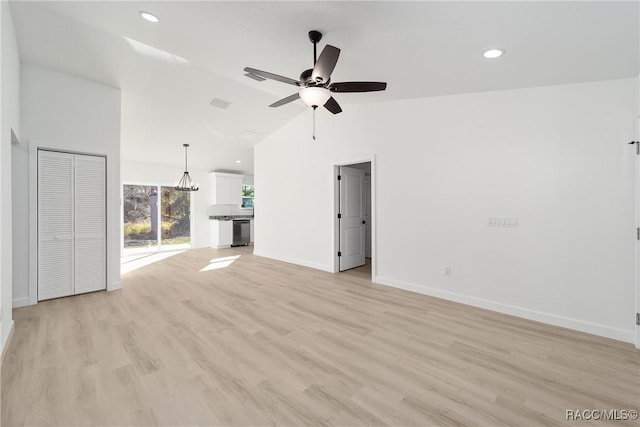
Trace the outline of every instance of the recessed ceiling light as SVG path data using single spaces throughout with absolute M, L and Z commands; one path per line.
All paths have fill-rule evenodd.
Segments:
M 239 160 L 234 161 L 239 164 L 242 163 L 242 162 L 243 161 Z
M 484 57 L 490 59 L 494 59 L 499 57 L 503 55 L 505 51 L 502 49 L 492 49 L 485 51 L 483 55 Z
M 139 13 L 142 18 L 150 22 L 155 23 L 159 22 L 159 18 L 153 14 L 150 13 L 145 11 L 140 11 Z

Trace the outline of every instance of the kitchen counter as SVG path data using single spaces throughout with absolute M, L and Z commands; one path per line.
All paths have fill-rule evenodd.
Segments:
M 223 216 L 209 216 L 210 221 L 211 220 L 226 221 L 233 220 L 249 220 L 254 219 L 254 216 L 236 215 L 225 215 Z

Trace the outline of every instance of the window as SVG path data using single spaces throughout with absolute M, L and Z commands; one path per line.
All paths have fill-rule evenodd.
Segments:
M 171 187 L 159 186 L 123 185 L 124 250 L 137 248 L 150 250 L 186 248 L 190 246 L 190 204 L 191 200 L 189 192 L 180 192 Z
M 242 208 L 254 208 L 254 186 L 252 185 L 243 185 L 242 188 Z

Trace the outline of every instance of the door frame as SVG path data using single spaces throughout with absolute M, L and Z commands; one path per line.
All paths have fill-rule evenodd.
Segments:
M 333 207 L 332 212 L 333 218 L 332 225 L 334 237 L 332 247 L 334 263 L 333 268 L 334 273 L 339 273 L 339 258 L 337 254 L 339 246 L 340 232 L 339 221 L 337 216 L 339 208 L 339 183 L 337 179 L 340 167 L 369 162 L 371 163 L 371 199 L 371 216 L 370 220 L 371 228 L 371 279 L 374 284 L 377 280 L 377 216 L 376 190 L 377 186 L 376 157 L 375 153 L 367 156 L 336 162 L 332 165 L 331 172 L 331 177 L 333 189 Z
M 28 185 L 29 191 L 29 262 L 28 295 L 28 305 L 33 305 L 38 304 L 38 285 L 39 281 L 38 274 L 38 218 L 39 214 L 38 207 L 38 155 L 39 151 L 57 152 L 75 155 L 85 155 L 105 158 L 105 273 L 106 277 L 105 279 L 106 291 L 114 290 L 109 284 L 109 270 L 110 266 L 109 257 L 109 245 L 108 240 L 109 232 L 109 210 L 108 203 L 109 173 L 108 169 L 109 161 L 109 156 L 103 153 L 87 152 L 73 150 L 60 148 L 53 148 L 47 145 L 40 145 L 36 142 L 32 141 L 29 145 L 29 181 Z
M 635 315 L 637 316 L 640 311 L 640 155 L 634 153 L 635 173 L 635 221 L 637 237 L 635 243 L 635 289 Z M 635 324 L 635 348 L 640 351 L 640 325 Z M 635 146 L 632 146 L 635 151 L 640 149 L 637 143 Z
M 636 144 L 631 146 L 634 152 L 635 180 L 635 218 L 636 232 L 640 233 L 640 142 L 636 142 Z M 640 234 L 637 234 L 635 245 L 635 282 L 636 288 L 635 297 L 635 314 L 637 317 L 640 312 Z M 635 324 L 635 348 L 640 351 L 640 325 Z M 636 121 L 634 141 L 640 141 L 640 115 Z M 640 86 L 636 85 L 636 111 L 640 113 Z
M 637 235 L 636 239 L 634 259 L 635 259 L 635 270 L 636 294 L 635 309 L 636 317 L 640 311 L 640 155 L 634 153 L 635 171 L 635 205 L 636 210 L 635 214 L 636 230 Z M 640 325 L 635 325 L 636 330 L 635 343 L 636 349 L 640 351 Z M 635 151 L 640 149 L 637 144 L 632 146 Z
M 637 234 L 635 248 L 635 282 L 636 288 L 635 297 L 635 312 L 637 317 L 640 312 L 640 154 L 640 143 L 636 143 L 634 147 L 632 144 L 633 149 L 636 153 L 634 154 L 635 162 L 635 218 L 638 236 Z M 640 325 L 636 324 L 635 327 L 635 348 L 640 351 Z M 640 120 L 639 118 L 637 128 L 635 141 L 640 140 Z M 640 100 L 639 102 L 639 109 L 640 107 Z

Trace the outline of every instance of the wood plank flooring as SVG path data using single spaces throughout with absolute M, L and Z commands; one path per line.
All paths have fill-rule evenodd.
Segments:
M 2 426 L 176 425 L 282 426 L 426 426 L 430 425 L 527 426 L 590 425 L 585 421 L 566 421 L 566 409 L 640 409 L 640 354 L 631 345 L 457 304 L 371 283 L 369 274 L 358 269 L 336 275 L 253 256 L 250 247 L 224 250 L 200 249 L 184 252 L 124 275 L 123 289 L 54 300 L 15 310 L 15 332 L 2 368 Z M 615 425 L 638 425 L 638 421 L 618 421 Z

